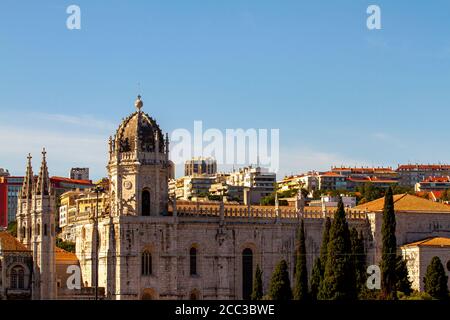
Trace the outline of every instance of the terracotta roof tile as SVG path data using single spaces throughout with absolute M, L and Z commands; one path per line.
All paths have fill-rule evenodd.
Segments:
M 400 211 L 423 212 L 428 213 L 441 212 L 445 212 L 450 214 L 450 207 L 447 205 L 429 200 L 419 197 L 413 195 L 405 194 L 401 194 L 397 195 L 394 195 L 394 207 L 395 211 Z M 359 205 L 353 209 L 363 210 L 367 210 L 371 212 L 375 212 L 382 211 L 384 207 L 384 197 L 373 201 Z
M 419 241 L 407 244 L 401 247 L 412 247 L 416 246 L 421 247 L 450 247 L 450 238 L 442 237 L 436 237 L 432 238 L 429 238 Z
M 1 249 L 4 251 L 30 251 L 18 240 L 12 235 L 8 232 L 4 231 L 0 233 L 0 237 Z
M 77 256 L 73 253 L 66 251 L 58 247 L 56 247 L 55 257 L 56 261 L 78 261 L 78 260 Z

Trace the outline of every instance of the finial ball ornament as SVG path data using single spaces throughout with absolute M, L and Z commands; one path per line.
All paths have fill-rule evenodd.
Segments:
M 135 106 L 139 111 L 143 106 L 143 100 L 142 102 L 141 97 L 142 96 L 138 95 L 136 100 L 135 102 Z

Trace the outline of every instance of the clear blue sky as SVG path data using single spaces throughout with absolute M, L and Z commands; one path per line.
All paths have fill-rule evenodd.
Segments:
M 34 167 L 38 169 L 40 147 L 47 146 L 51 175 L 66 175 L 71 166 L 90 166 L 94 177 L 105 176 L 107 137 L 114 132 L 121 119 L 134 110 L 133 103 L 140 83 L 146 111 L 158 120 L 164 132 L 182 128 L 192 129 L 194 120 L 202 120 L 205 128 L 280 128 L 281 166 L 280 175 L 312 169 L 323 170 L 333 165 L 395 165 L 405 162 L 450 162 L 448 119 L 450 115 L 450 3 L 446 1 L 334 1 L 233 1 L 31 1 L 3 0 L 0 9 L 0 165 L 15 174 L 23 174 L 27 151 L 34 154 Z M 366 7 L 374 3 L 381 7 L 382 30 L 369 31 L 366 27 Z M 66 9 L 71 3 L 81 6 L 81 30 L 68 30 Z

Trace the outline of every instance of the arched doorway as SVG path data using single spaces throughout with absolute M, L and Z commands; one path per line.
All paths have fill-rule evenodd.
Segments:
M 247 248 L 243 250 L 242 255 L 242 296 L 244 300 L 249 300 L 251 297 L 253 282 L 253 253 L 251 249 Z
M 200 298 L 200 293 L 197 289 L 193 289 L 195 290 L 192 290 L 189 296 L 189 300 L 199 300 Z
M 154 290 L 149 288 L 145 288 L 147 289 L 144 289 L 141 296 L 141 300 L 155 300 L 156 298 L 156 294 Z
M 144 190 L 142 193 L 142 216 L 150 216 L 150 203 L 151 205 L 150 198 L 150 193 L 148 190 Z

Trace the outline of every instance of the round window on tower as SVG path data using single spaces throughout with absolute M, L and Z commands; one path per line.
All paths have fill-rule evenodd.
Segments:
M 127 189 L 131 189 L 132 187 L 132 183 L 129 181 L 125 181 L 124 183 L 124 187 Z

